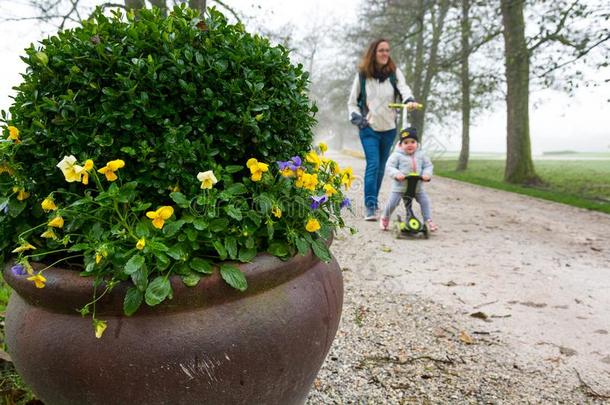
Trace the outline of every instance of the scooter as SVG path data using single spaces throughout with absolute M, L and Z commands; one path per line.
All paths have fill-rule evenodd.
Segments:
M 423 181 L 422 177 L 416 173 L 412 173 L 406 176 L 405 181 L 407 181 L 407 189 L 403 195 L 403 199 L 406 211 L 406 217 L 404 222 L 398 214 L 394 227 L 396 232 L 396 237 L 399 239 L 405 239 L 409 237 L 418 237 L 422 236 L 427 240 L 429 237 L 429 231 L 427 223 L 419 219 L 414 213 L 412 207 L 412 203 L 415 197 L 417 185 L 419 181 Z
M 415 196 L 418 183 L 423 180 L 419 174 L 415 173 L 411 173 L 404 178 L 407 183 L 407 188 L 403 196 L 403 199 L 406 211 L 406 217 L 404 222 L 398 214 L 397 219 L 394 224 L 394 228 L 396 233 L 396 238 L 401 239 L 405 239 L 411 237 L 418 237 L 422 236 L 428 240 L 430 232 L 427 224 L 415 215 L 412 208 L 412 203 Z M 388 108 L 402 109 L 402 129 L 409 127 L 408 116 L 409 111 L 418 110 L 422 109 L 423 105 L 419 103 L 404 104 L 398 103 L 389 103 Z

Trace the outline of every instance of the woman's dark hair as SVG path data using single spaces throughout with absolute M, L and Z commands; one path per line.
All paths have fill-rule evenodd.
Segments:
M 376 53 L 379 45 L 384 42 L 389 44 L 389 41 L 383 38 L 379 38 L 371 43 L 363 56 L 358 68 L 359 72 L 365 75 L 366 78 L 375 77 L 388 77 L 392 73 L 396 71 L 396 66 L 391 57 L 388 60 L 387 64 L 383 66 L 377 66 L 376 61 Z

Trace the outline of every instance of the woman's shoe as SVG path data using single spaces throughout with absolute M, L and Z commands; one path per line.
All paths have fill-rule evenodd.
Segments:
M 434 232 L 438 230 L 438 227 L 431 221 L 433 220 L 428 220 L 427 222 L 428 228 L 430 232 Z
M 377 221 L 378 219 L 378 215 L 374 213 L 373 214 L 367 215 L 364 218 L 365 221 Z

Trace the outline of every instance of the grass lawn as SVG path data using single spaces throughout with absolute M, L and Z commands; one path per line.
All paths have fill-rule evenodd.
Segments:
M 434 161 L 434 171 L 437 175 L 489 187 L 523 194 L 580 207 L 603 212 L 610 214 L 610 160 L 597 160 L 555 159 L 551 160 L 541 159 L 534 162 L 537 173 L 541 177 L 545 184 L 539 187 L 530 187 L 508 184 L 503 182 L 505 160 L 488 160 L 478 159 L 470 160 L 468 168 L 465 172 L 455 172 L 457 161 L 454 159 L 440 159 Z

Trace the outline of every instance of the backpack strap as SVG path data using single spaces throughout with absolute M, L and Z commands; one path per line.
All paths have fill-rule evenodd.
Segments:
M 362 117 L 366 117 L 367 113 L 368 113 L 368 109 L 366 105 L 366 77 L 364 73 L 359 71 L 360 91 L 357 101 L 358 106 L 360 109 Z
M 389 77 L 389 79 L 393 87 L 394 91 L 394 97 L 396 101 L 397 97 L 399 101 L 402 102 L 402 96 L 400 92 L 397 87 L 397 80 L 396 73 L 394 72 L 392 72 Z

